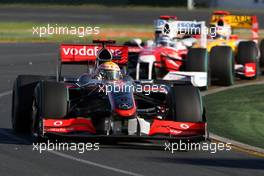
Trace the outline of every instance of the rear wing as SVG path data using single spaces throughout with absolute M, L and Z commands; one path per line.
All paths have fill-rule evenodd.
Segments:
M 103 48 L 101 45 L 89 44 L 84 45 L 80 44 L 61 44 L 60 47 L 60 62 L 63 64 L 86 64 L 89 62 L 94 62 L 96 61 L 98 52 Z M 127 46 L 110 45 L 106 45 L 106 49 L 108 49 L 112 54 L 113 58 L 113 62 L 118 63 L 116 64 L 122 65 L 126 64 L 128 60 L 128 50 Z
M 170 20 L 170 21 L 162 19 L 159 19 L 155 21 L 155 32 L 159 32 L 170 37 L 171 38 L 178 38 L 176 37 L 180 34 L 183 35 L 187 35 L 192 36 L 196 38 L 199 38 L 199 45 L 202 47 L 206 48 L 207 42 L 207 32 L 206 34 L 207 29 L 205 23 L 205 21 L 188 21 Z
M 83 64 L 89 66 L 93 65 L 95 68 L 98 61 L 104 61 L 104 59 L 109 59 L 114 62 L 121 66 L 125 66 L 127 64 L 128 60 L 128 46 L 113 45 L 114 41 L 113 41 L 94 40 L 94 43 L 99 43 L 97 44 L 61 44 L 59 50 L 59 55 L 57 67 L 57 80 L 59 80 L 61 75 L 61 73 L 62 65 L 67 64 Z M 105 56 L 108 58 L 99 58 L 99 55 L 103 56 L 104 54 L 100 54 L 106 51 L 107 49 L 106 55 Z
M 257 16 L 253 16 L 237 15 L 230 15 L 230 13 L 225 11 L 218 11 L 214 12 L 211 18 L 211 23 L 216 23 L 220 20 L 221 20 L 225 23 L 229 24 L 232 27 L 230 28 L 235 28 L 250 29 L 252 33 L 252 36 L 253 40 L 258 40 L 259 36 L 258 34 L 259 30 L 258 19 L 257 21 Z

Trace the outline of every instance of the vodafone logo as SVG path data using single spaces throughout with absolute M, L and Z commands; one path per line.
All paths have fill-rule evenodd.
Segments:
M 85 46 L 84 46 L 80 48 L 62 48 L 64 55 L 68 55 L 81 56 L 96 56 L 97 52 L 99 51 L 99 47 L 97 46 L 92 47 L 94 48 L 88 48 Z
M 52 124 L 55 126 L 60 126 L 64 123 L 61 121 L 56 121 Z
M 189 125 L 183 123 L 184 124 L 182 124 L 179 126 L 183 129 L 188 129 L 189 127 Z
M 65 48 L 64 46 L 62 49 L 63 54 L 62 52 L 62 54 L 66 56 L 96 56 L 97 54 L 100 49 L 98 46 L 82 46 L 80 47 L 73 47 L 75 48 L 69 47 Z M 120 56 L 122 55 L 122 51 L 118 49 L 109 49 L 110 51 L 113 55 L 114 56 Z

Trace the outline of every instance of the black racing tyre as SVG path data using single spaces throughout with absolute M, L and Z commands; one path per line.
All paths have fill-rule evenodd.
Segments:
M 38 107 L 39 116 L 48 118 L 59 119 L 63 118 L 67 115 L 68 105 L 68 91 L 64 83 L 61 83 L 53 81 L 40 81 L 35 90 L 35 95 L 36 103 L 37 109 Z
M 258 73 L 259 68 L 258 70 L 259 65 L 258 60 L 258 49 L 256 43 L 252 41 L 243 41 L 239 43 L 238 48 L 236 60 L 238 64 L 242 64 L 243 65 L 247 63 L 256 63 L 257 69 L 257 74 L 253 77 L 257 79 Z
M 224 86 L 229 86 L 234 84 L 235 72 L 234 71 L 234 60 L 232 48 L 228 46 L 216 46 L 212 48 L 210 52 L 210 57 L 209 61 L 210 65 L 210 71 L 211 77 L 210 75 L 213 84 L 216 84 Z
M 253 62 L 257 62 L 258 50 L 256 43 L 252 41 L 243 41 L 239 43 L 238 48 L 237 56 L 236 60 L 238 64 L 244 64 Z
M 63 83 L 59 83 L 54 81 L 41 81 L 36 87 L 34 93 L 34 99 L 32 109 L 33 109 L 32 116 L 32 120 L 31 118 L 32 123 L 31 130 L 32 134 L 36 141 L 41 140 L 43 139 L 41 135 L 39 134 L 42 134 L 43 125 L 41 119 L 41 117 L 47 118 L 58 119 L 64 118 L 67 114 L 67 107 L 68 93 L 67 89 Z
M 136 68 L 138 60 L 139 54 L 140 53 L 129 53 L 128 58 L 127 69 L 127 73 L 132 77 L 135 79 L 136 77 Z
M 168 101 L 170 105 L 169 106 L 169 113 L 167 117 L 170 120 L 178 121 L 183 122 L 201 122 L 205 121 L 205 117 L 203 105 L 202 100 L 199 89 L 198 88 L 193 86 L 194 85 L 173 85 L 175 86 L 171 88 L 169 95 L 169 99 Z
M 13 130 L 17 133 L 21 133 L 30 132 L 31 122 L 32 105 L 33 99 L 33 94 L 35 87 L 40 80 L 47 79 L 54 79 L 50 77 L 49 77 L 33 75 L 19 75 L 14 82 L 13 86 L 12 103 L 12 124 Z
M 260 67 L 264 67 L 264 39 L 262 39 L 260 43 Z
M 140 52 L 128 52 L 128 56 L 127 71 L 128 74 L 135 79 L 136 77 L 136 66 L 138 61 L 139 53 Z M 136 42 L 131 41 L 127 41 L 123 43 L 125 44 L 123 45 L 130 47 L 138 47 L 138 44 L 134 43 Z
M 139 79 L 148 79 L 149 65 L 149 63 L 147 63 L 141 62 L 140 65 L 139 75 Z M 156 69 L 156 68 L 153 64 L 152 72 L 152 76 L 151 74 L 152 79 L 156 79 L 157 78 L 156 73 L 159 73 L 160 71 L 160 69 Z M 136 68 L 135 71 L 135 75 L 134 75 L 136 78 Z M 132 77 L 133 79 L 133 75 L 129 75 Z
M 207 72 L 208 70 L 208 59 L 207 54 L 208 56 L 206 49 L 202 48 L 190 48 L 188 52 L 185 67 L 186 71 L 201 72 Z
M 187 55 L 185 66 L 185 71 L 201 72 L 205 72 L 209 73 L 209 71 L 208 66 L 209 68 L 208 55 L 207 50 L 203 48 L 190 48 Z M 210 74 L 208 74 L 207 77 L 207 85 L 210 85 Z M 206 86 L 200 89 L 204 90 L 208 89 L 208 86 Z

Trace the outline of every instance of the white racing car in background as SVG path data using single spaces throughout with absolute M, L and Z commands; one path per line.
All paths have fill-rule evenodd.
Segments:
M 205 28 L 205 21 L 178 21 L 175 17 L 167 16 L 162 16 L 157 20 L 155 22 L 155 37 L 154 41 L 147 41 L 143 47 L 140 39 L 136 39 L 126 43 L 129 47 L 130 55 L 128 68 L 128 73 L 138 79 L 153 79 L 176 80 L 187 80 L 192 82 L 194 86 L 203 87 L 207 87 L 207 77 L 208 61 L 206 47 L 206 43 L 207 35 L 203 32 Z

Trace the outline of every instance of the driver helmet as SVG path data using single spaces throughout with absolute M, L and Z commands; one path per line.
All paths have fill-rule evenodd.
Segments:
M 219 20 L 217 23 L 217 24 L 211 26 L 215 26 L 216 34 L 215 38 L 229 39 L 228 38 L 230 37 L 231 33 L 231 26 L 225 23 L 224 22 L 223 20 Z
M 158 38 L 157 41 L 157 46 L 168 46 L 166 47 L 171 46 L 172 42 L 170 38 L 171 37 L 166 36 L 162 36 Z
M 119 80 L 121 77 L 121 72 L 119 67 L 116 63 L 109 61 L 107 62 L 105 62 L 98 66 L 96 73 L 96 78 L 100 80 Z

